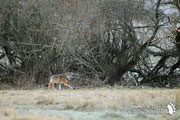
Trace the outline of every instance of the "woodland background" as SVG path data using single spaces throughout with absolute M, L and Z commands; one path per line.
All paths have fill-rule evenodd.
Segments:
M 107 84 L 111 85 L 120 84 L 124 86 L 130 84 L 135 86 L 144 85 L 148 85 L 156 87 L 178 87 L 180 79 L 180 51 L 180 32 L 176 31 L 180 24 L 180 0 L 0 0 L 0 83 L 16 85 L 22 86 L 30 84 L 39 84 L 46 85 L 48 82 L 48 77 L 53 74 L 63 73 L 69 71 L 80 74 L 80 78 L 75 82 L 82 86 L 87 85 L 98 86 Z

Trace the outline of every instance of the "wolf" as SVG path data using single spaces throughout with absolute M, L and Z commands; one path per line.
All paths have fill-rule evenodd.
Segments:
M 50 76 L 49 79 L 48 88 L 49 88 L 53 87 L 54 89 L 54 85 L 55 83 L 59 85 L 59 91 L 61 89 L 61 85 L 64 84 L 65 86 L 70 88 L 73 89 L 73 87 L 72 86 L 68 84 L 68 80 L 69 81 L 73 78 L 78 78 L 78 74 L 77 74 L 70 72 L 66 72 L 66 73 L 55 75 Z

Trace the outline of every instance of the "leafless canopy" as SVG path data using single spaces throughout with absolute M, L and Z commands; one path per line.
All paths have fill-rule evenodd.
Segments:
M 29 1 L 25 0 L 0 0 L 0 68 L 1 82 L 7 82 L 14 83 L 21 79 L 31 80 L 34 79 L 36 83 L 45 83 L 49 75 L 66 72 L 68 71 L 81 73 L 81 77 L 92 78 L 96 75 L 101 81 L 108 80 L 105 82 L 112 84 L 125 81 L 131 76 L 139 84 L 157 82 L 164 86 L 172 82 L 159 82 L 159 78 L 163 77 L 168 80 L 178 75 L 180 62 L 179 57 L 179 50 L 180 32 L 175 30 L 179 23 L 179 1 L 173 0 L 166 1 L 158 0 L 144 1 L 146 0 L 107 0 L 103 1 L 99 0 L 50 0 L 33 0 Z

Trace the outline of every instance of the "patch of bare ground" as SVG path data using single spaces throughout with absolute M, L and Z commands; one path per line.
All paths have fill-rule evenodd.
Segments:
M 98 119 L 107 120 L 111 118 L 113 120 L 119 119 L 126 120 L 132 119 L 135 120 L 139 120 L 143 119 L 150 120 L 152 119 L 177 120 L 180 118 L 179 108 L 180 104 L 180 89 L 138 89 L 130 90 L 132 89 L 103 88 L 98 89 L 90 89 L 68 90 L 70 89 L 62 90 L 55 90 L 51 89 L 47 90 L 0 90 L 0 120 L 30 120 L 41 119 L 46 120 L 53 119 L 64 120 L 68 119 L 79 120 L 87 119 L 91 120 Z M 176 105 L 175 114 L 171 115 L 168 114 L 168 109 L 165 109 L 170 102 Z M 141 108 L 139 112 L 132 110 L 137 108 Z M 157 107 L 162 108 L 161 111 L 157 111 Z M 149 112 L 155 112 L 153 113 L 147 113 Z M 148 111 L 148 109 L 151 110 L 153 111 Z M 155 109 L 154 111 L 151 109 Z M 150 107 L 152 106 L 155 108 Z

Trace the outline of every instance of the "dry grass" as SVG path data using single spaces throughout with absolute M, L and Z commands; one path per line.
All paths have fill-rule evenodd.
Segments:
M 60 116 L 61 115 L 52 116 L 44 114 L 31 114 L 33 113 L 23 114 L 17 113 L 15 109 L 8 107 L 0 107 L 1 114 L 0 115 L 0 120 L 51 120 L 49 119 L 58 120 L 69 120 Z
M 161 106 L 167 106 L 170 102 L 175 103 L 178 107 L 180 104 L 180 89 L 137 89 L 133 90 L 125 89 L 116 89 L 103 88 L 99 89 L 92 89 L 72 90 L 66 89 L 68 90 L 0 90 L 0 119 L 22 120 L 47 119 L 71 119 L 71 117 L 75 119 L 80 119 L 82 116 L 82 113 L 87 112 L 103 112 L 98 116 L 102 119 L 109 118 L 117 119 L 122 118 L 126 120 L 126 117 L 130 118 L 119 113 L 126 113 L 130 106 L 139 106 L 144 107 L 152 105 Z M 158 114 L 152 117 L 166 119 L 168 120 L 170 118 L 176 120 L 180 115 L 178 111 L 173 117 L 167 114 Z M 137 114 L 136 118 L 141 119 L 145 118 L 148 119 L 148 115 L 142 114 Z M 79 118 L 74 114 L 81 114 L 81 117 Z M 72 111 L 72 114 L 67 114 L 67 111 Z M 131 116 L 131 113 L 128 114 Z M 64 112 L 65 110 L 66 114 Z M 91 113 L 94 114 L 96 113 Z
M 42 96 L 40 96 L 34 99 L 34 100 L 36 104 L 41 105 L 48 105 L 53 104 L 54 100 L 51 98 L 46 97 Z
M 180 90 L 176 91 L 176 105 L 177 109 L 180 109 Z

